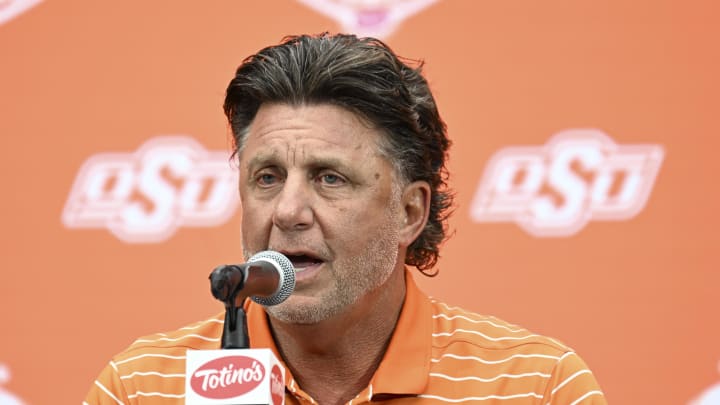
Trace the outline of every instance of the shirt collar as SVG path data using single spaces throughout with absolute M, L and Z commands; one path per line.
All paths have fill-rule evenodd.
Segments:
M 406 269 L 406 294 L 403 306 L 394 332 L 387 350 L 379 367 L 371 381 L 374 395 L 381 394 L 401 395 L 422 393 L 427 384 L 431 360 L 432 318 L 432 308 L 428 297 L 419 290 L 410 271 Z
M 384 394 L 397 395 L 420 394 L 426 386 L 431 361 L 432 309 L 429 299 L 419 290 L 410 271 L 405 269 L 406 293 L 400 316 L 387 350 L 371 381 L 373 395 Z M 251 348 L 270 348 L 286 370 L 285 382 L 287 386 L 294 386 L 295 382 L 287 366 L 280 356 L 269 327 L 267 317 L 263 307 L 251 301 L 246 307 L 248 330 Z

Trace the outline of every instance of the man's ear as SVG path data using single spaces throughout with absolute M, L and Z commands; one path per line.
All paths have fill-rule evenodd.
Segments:
M 404 189 L 401 201 L 404 218 L 404 222 L 401 223 L 400 236 L 399 240 L 400 244 L 407 247 L 421 234 L 428 220 L 429 215 L 431 192 L 429 184 L 424 181 L 417 181 L 407 185 Z

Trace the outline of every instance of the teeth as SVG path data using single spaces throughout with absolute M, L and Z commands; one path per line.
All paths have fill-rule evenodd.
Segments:
M 296 273 L 300 273 L 307 270 L 307 269 L 318 265 L 322 263 L 322 261 L 314 257 L 303 254 L 295 254 L 297 255 L 289 254 L 285 254 L 291 262 L 296 272 Z
M 296 272 L 302 272 L 313 266 L 317 264 L 318 263 L 299 262 L 301 263 L 293 263 L 293 266 Z

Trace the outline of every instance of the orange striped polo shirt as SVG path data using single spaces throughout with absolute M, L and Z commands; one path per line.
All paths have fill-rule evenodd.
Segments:
M 607 404 L 593 375 L 580 357 L 567 347 L 552 339 L 538 335 L 490 316 L 483 316 L 444 304 L 428 297 L 420 291 L 408 272 L 407 277 L 407 292 L 403 308 L 386 353 L 368 386 L 349 403 L 354 404 L 391 401 L 395 403 L 450 404 L 461 402 L 510 405 L 519 404 L 555 405 L 580 404 Z M 221 314 L 210 319 L 190 325 L 169 333 L 161 333 L 140 338 L 127 349 L 112 359 L 93 384 L 84 402 L 88 405 L 147 404 L 167 405 L 184 403 L 185 379 L 185 355 L 187 349 L 218 349 L 220 345 L 224 318 Z M 254 302 L 246 307 L 251 347 L 271 348 L 280 359 L 269 328 L 264 309 Z M 302 389 L 286 367 L 286 404 L 315 403 Z

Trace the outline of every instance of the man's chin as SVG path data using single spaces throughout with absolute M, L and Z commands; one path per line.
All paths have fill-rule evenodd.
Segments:
M 336 315 L 342 311 L 342 307 L 330 305 L 326 302 L 315 297 L 291 296 L 284 302 L 277 305 L 264 307 L 269 316 L 282 322 L 296 324 L 316 324 L 332 317 Z

